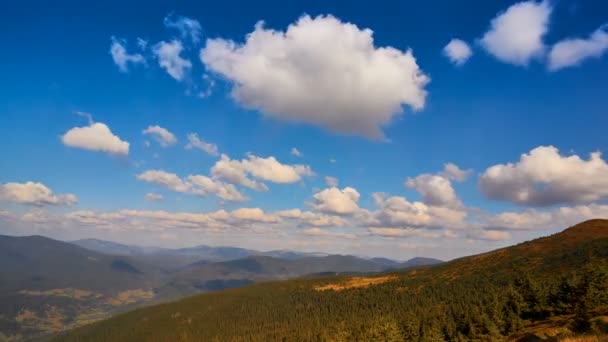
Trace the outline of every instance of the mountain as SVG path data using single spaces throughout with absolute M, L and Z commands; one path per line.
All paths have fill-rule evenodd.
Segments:
M 352 256 L 328 255 L 287 251 L 261 252 L 239 248 L 202 246 L 180 249 L 167 249 L 131 246 L 103 240 L 89 239 L 74 241 L 70 243 L 39 236 L 18 237 L 0 236 L 0 341 L 8 335 L 18 339 L 47 335 L 54 332 L 104 318 L 135 307 L 172 300 L 197 293 L 238 287 L 262 281 L 300 277 L 310 274 L 363 273 L 379 272 L 400 264 L 386 259 L 368 260 Z
M 606 322 L 600 316 L 608 314 L 608 220 L 591 220 L 572 227 L 560 233 L 491 252 L 455 260 L 434 266 L 369 276 L 339 276 L 260 283 L 235 289 L 198 295 L 160 306 L 155 306 L 127 313 L 77 329 L 57 337 L 56 341 L 205 340 L 240 340 L 261 341 L 294 340 L 345 341 L 353 340 L 412 341 L 493 341 L 500 340 L 541 341 L 550 333 L 554 341 L 584 329 L 606 329 Z M 272 270 L 280 266 L 267 260 L 247 259 L 237 263 L 236 267 L 247 271 Z
M 165 249 L 156 247 L 144 247 L 128 245 L 110 241 L 95 239 L 81 239 L 79 240 L 71 241 L 71 243 L 87 249 L 101 253 L 115 255 L 124 255 L 129 256 L 162 252 Z
M 143 263 L 125 256 L 115 256 L 99 253 L 68 243 L 39 236 L 16 237 L 8 236 L 0 236 L 0 332 L 7 336 L 15 336 L 19 339 L 53 332 L 65 326 L 73 326 L 93 318 L 98 319 L 118 311 L 122 307 L 148 300 L 154 296 L 151 289 L 157 286 L 162 276 L 162 271 L 151 265 Z
M 388 268 L 385 264 L 352 256 L 331 255 L 323 257 L 305 257 L 286 259 L 267 256 L 251 256 L 244 258 L 221 262 L 211 262 L 203 261 L 192 264 L 176 272 L 169 283 L 158 291 L 168 296 L 175 291 L 179 293 L 191 293 L 199 291 L 219 290 L 222 284 L 226 284 L 225 288 L 235 287 L 236 284 L 242 285 L 265 280 L 294 278 L 312 274 L 325 273 L 368 273 L 384 271 Z

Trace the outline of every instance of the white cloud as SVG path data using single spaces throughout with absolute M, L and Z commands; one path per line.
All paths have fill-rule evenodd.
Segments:
M 315 212 L 309 211 L 302 211 L 299 209 L 290 209 L 277 212 L 276 215 L 282 218 L 287 219 L 293 220 L 297 221 L 299 226 L 329 227 L 345 227 L 350 225 L 350 222 L 342 217 L 334 215 L 327 215 Z
M 359 209 L 358 204 L 360 196 L 356 189 L 350 187 L 346 187 L 341 190 L 336 187 L 331 187 L 316 193 L 313 197 L 315 201 L 314 208 L 319 211 L 333 214 L 346 215 L 355 213 Z
M 379 209 L 375 211 L 371 212 L 360 219 L 361 223 L 367 226 L 393 228 L 415 227 L 438 228 L 463 228 L 467 225 L 464 223 L 467 213 L 464 209 L 433 206 L 418 201 L 412 202 L 403 197 L 395 196 L 389 197 L 385 194 L 381 193 L 373 193 L 374 200 Z
M 187 136 L 189 142 L 185 146 L 186 149 L 191 149 L 195 148 L 205 152 L 213 156 L 217 156 L 219 154 L 217 144 L 209 143 L 199 138 L 198 134 L 194 133 L 189 133 Z
M 456 165 L 452 163 L 445 163 L 444 166 L 444 171 L 440 175 L 453 181 L 460 182 L 466 181 L 472 173 L 473 171 L 472 169 L 462 170 Z
M 328 187 L 337 187 L 339 183 L 339 182 L 338 178 L 329 176 L 326 176 L 325 178 L 325 182 Z
M 97 122 L 99 123 L 92 123 L 88 126 L 82 127 L 75 127 L 66 132 L 61 138 L 63 144 L 67 146 L 95 151 L 119 155 L 127 155 L 129 151 L 129 143 L 120 139 L 119 137 L 113 134 L 107 125 Z
M 374 139 L 384 138 L 380 127 L 388 124 L 407 105 L 416 111 L 424 107 L 426 96 L 424 87 L 430 80 L 419 68 L 410 49 L 404 52 L 392 47 L 375 47 L 371 29 L 359 29 L 356 25 L 342 22 L 334 16 L 302 17 L 282 32 L 265 28 L 261 22 L 256 25 L 254 31 L 247 35 L 245 43 L 240 44 L 230 40 L 218 39 L 209 39 L 199 56 L 207 68 L 221 75 L 233 83 L 232 97 L 244 107 L 260 110 L 264 115 L 286 121 L 313 124 L 338 133 L 360 135 Z
M 163 199 L 163 196 L 159 194 L 150 192 L 145 194 L 144 199 L 148 201 L 159 201 Z
M 258 208 L 240 208 L 232 211 L 232 217 L 233 217 L 239 220 L 246 221 L 260 222 L 269 223 L 274 223 L 280 220 L 275 216 L 266 214 L 262 209 Z
M 55 194 L 52 190 L 42 183 L 29 181 L 25 183 L 18 183 L 12 182 L 0 184 L 0 200 L 9 202 L 39 206 L 50 205 L 73 205 L 79 202 L 75 194 Z
M 277 216 L 265 213 L 261 208 L 241 208 L 230 212 L 220 210 L 212 212 L 202 213 L 176 212 L 157 211 L 123 210 L 112 212 L 84 211 L 76 211 L 65 214 L 61 221 L 65 223 L 74 223 L 78 226 L 85 225 L 95 226 L 104 229 L 115 229 L 119 230 L 130 229 L 157 231 L 163 231 L 174 228 L 183 228 L 204 230 L 220 232 L 230 229 L 234 230 L 264 225 L 270 227 L 281 220 Z
M 420 193 L 423 198 L 424 203 L 434 206 L 458 208 L 463 206 L 458 198 L 449 179 L 439 175 L 423 174 L 413 178 L 408 178 L 405 183 L 406 187 L 413 189 Z
M 260 191 L 265 191 L 269 189 L 264 184 L 248 178 L 248 175 L 261 180 L 284 184 L 299 182 L 303 176 L 312 176 L 314 174 L 308 165 L 288 165 L 280 163 L 276 158 L 272 156 L 265 158 L 256 156 L 252 154 L 247 154 L 247 159 L 240 160 L 232 160 L 226 155 L 222 154 L 220 160 L 213 166 L 211 171 L 214 177 L 225 179 L 230 182 L 254 189 Z
M 244 201 L 248 199 L 237 190 L 235 186 L 232 184 L 225 183 L 205 176 L 197 175 L 192 175 L 188 177 L 189 182 L 195 186 L 192 193 L 203 195 L 213 194 L 225 200 L 230 201 Z
M 469 45 L 465 41 L 458 39 L 453 39 L 444 47 L 443 52 L 453 64 L 458 65 L 462 65 L 467 62 L 467 61 L 472 55 L 472 51 Z
M 540 57 L 543 55 L 545 48 L 543 41 L 543 36 L 547 33 L 549 25 L 549 20 L 552 8 L 547 0 L 541 2 L 527 1 L 517 3 L 511 6 L 505 11 L 500 13 L 491 21 L 490 28 L 480 40 L 481 45 L 491 54 L 498 59 L 504 62 L 517 65 L 527 66 L 531 59 Z
M 177 142 L 177 139 L 173 133 L 162 127 L 157 125 L 153 125 L 155 126 L 150 126 L 143 130 L 144 135 L 148 134 L 153 136 L 164 148 L 168 146 L 173 145 Z
M 499 164 L 488 168 L 480 178 L 479 185 L 483 194 L 492 199 L 510 201 L 517 204 L 543 206 L 564 203 L 581 203 L 595 201 L 608 196 L 608 165 L 601 157 L 601 152 L 591 153 L 590 158 L 585 160 L 576 155 L 566 156 L 560 155 L 559 150 L 552 146 L 540 146 L 521 156 L 520 160 L 516 163 Z
M 554 71 L 564 68 L 580 65 L 584 61 L 591 58 L 600 58 L 608 49 L 608 24 L 605 24 L 592 33 L 588 39 L 565 39 L 555 44 L 551 49 L 549 53 L 549 57 L 548 66 L 549 70 Z
M 294 156 L 299 157 L 303 156 L 302 155 L 302 154 L 297 148 L 293 147 L 292 148 L 290 153 Z
M 524 230 L 530 230 L 552 228 L 563 228 L 568 227 L 586 220 L 599 218 L 608 219 L 608 205 L 592 204 L 587 205 L 581 205 L 569 207 L 560 207 L 548 210 L 529 209 L 521 212 L 505 212 L 495 215 L 491 215 L 485 218 L 484 225 L 490 228 L 499 229 Z
M 138 37 L 137 39 L 137 43 L 138 47 L 142 50 L 144 50 L 146 49 L 148 44 L 148 40 Z
M 170 76 L 179 81 L 181 81 L 185 76 L 185 74 L 192 66 L 191 62 L 181 57 L 180 55 L 183 49 L 182 43 L 178 40 L 174 40 L 170 42 L 162 41 L 154 45 L 153 52 L 156 56 L 160 65 Z
M 143 181 L 156 184 L 161 185 L 173 191 L 178 192 L 187 192 L 191 190 L 191 184 L 184 181 L 179 177 L 175 174 L 166 172 L 162 170 L 148 170 L 136 176 L 137 179 Z
M 202 28 L 198 20 L 182 16 L 176 16 L 169 14 L 164 18 L 163 22 L 166 28 L 170 28 L 177 29 L 180 33 L 183 40 L 189 38 L 196 45 L 200 40 Z
M 222 154 L 220 158 L 212 168 L 211 172 L 214 178 L 224 179 L 232 183 L 247 187 L 259 191 L 268 191 L 268 187 L 264 184 L 248 178 L 247 172 L 240 161 L 236 160 L 232 160 L 226 155 Z
M 188 193 L 202 196 L 213 195 L 228 201 L 243 201 L 248 199 L 238 191 L 234 185 L 215 180 L 209 177 L 200 175 L 190 175 L 184 180 L 175 174 L 159 170 L 149 170 L 137 175 L 137 179 L 143 181 L 163 186 L 173 191 L 183 193 Z
M 112 37 L 112 43 L 109 52 L 114 62 L 118 67 L 121 72 L 128 72 L 128 64 L 140 64 L 145 63 L 144 57 L 140 54 L 129 54 L 126 50 L 125 46 L 126 42 L 122 40 Z

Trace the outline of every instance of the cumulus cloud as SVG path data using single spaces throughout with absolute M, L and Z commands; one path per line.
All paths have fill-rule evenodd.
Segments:
M 209 143 L 200 138 L 199 138 L 198 134 L 194 133 L 189 133 L 187 136 L 188 140 L 188 144 L 184 145 L 186 149 L 198 149 L 207 153 L 213 156 L 217 156 L 219 154 L 217 144 Z
M 177 29 L 180 33 L 182 39 L 190 39 L 196 45 L 200 40 L 202 28 L 198 20 L 182 16 L 177 16 L 170 14 L 165 17 L 163 21 L 164 25 L 168 28 Z
M 547 210 L 530 209 L 518 212 L 504 212 L 499 214 L 487 216 L 484 220 L 484 225 L 489 228 L 498 229 L 523 230 L 530 230 L 552 228 L 563 228 L 568 227 L 586 220 L 600 218 L 608 219 L 608 205 L 592 204 L 587 205 L 565 206 Z
M 290 153 L 292 153 L 290 154 L 297 157 L 301 157 L 302 155 L 302 154 L 297 148 L 293 147 L 292 148 Z
M 472 55 L 472 51 L 469 45 L 465 41 L 458 39 L 452 39 L 443 49 L 444 54 L 453 64 L 458 65 L 462 65 L 467 62 Z
M 270 223 L 274 223 L 280 220 L 275 216 L 266 214 L 262 209 L 258 208 L 240 208 L 233 211 L 232 214 L 233 217 L 239 220 L 257 222 Z
M 313 124 L 338 133 L 360 135 L 374 139 L 384 138 L 380 127 L 388 124 L 406 105 L 417 111 L 424 107 L 426 96 L 425 86 L 430 80 L 418 66 L 411 50 L 404 52 L 392 47 L 374 47 L 373 32 L 369 29 L 360 29 L 354 24 L 342 22 L 330 15 L 313 18 L 304 15 L 284 31 L 268 30 L 260 21 L 242 44 L 226 39 L 209 39 L 200 53 L 201 60 L 207 68 L 224 77 L 233 84 L 232 97 L 244 107 L 260 110 L 264 115 L 286 121 Z
M 151 135 L 159 142 L 161 146 L 165 147 L 173 145 L 177 142 L 177 139 L 173 133 L 162 127 L 157 125 L 153 125 L 155 126 L 150 126 L 143 130 L 143 135 Z
M 443 172 L 439 174 L 444 177 L 453 181 L 460 182 L 466 181 L 472 173 L 473 171 L 472 169 L 462 170 L 456 165 L 452 163 L 445 163 Z
M 605 24 L 592 33 L 587 39 L 573 38 L 561 40 L 553 46 L 549 52 L 548 69 L 554 71 L 564 68 L 577 66 L 586 60 L 592 58 L 600 58 L 608 49 L 608 24 Z
M 331 187 L 316 193 L 313 197 L 315 201 L 314 208 L 319 211 L 333 214 L 346 215 L 355 213 L 359 208 L 358 203 L 360 196 L 359 192 L 355 189 L 350 187 L 346 187 L 342 189 L 338 189 L 337 187 Z
M 133 54 L 129 54 L 126 49 L 126 41 L 112 37 L 111 39 L 112 41 L 109 53 L 110 53 L 114 62 L 118 67 L 121 72 L 128 72 L 128 68 L 129 64 L 140 64 L 145 63 L 145 59 L 142 55 L 137 53 Z
M 410 202 L 406 198 L 398 196 L 388 196 L 383 193 L 373 193 L 374 200 L 379 209 L 369 213 L 360 219 L 363 225 L 376 227 L 399 228 L 413 227 L 420 228 L 461 228 L 465 227 L 464 221 L 467 215 L 466 209 L 458 208 L 452 208 L 428 205 L 418 201 Z
M 42 183 L 29 181 L 25 183 L 19 183 L 11 182 L 0 184 L 0 200 L 3 201 L 37 206 L 56 205 L 73 205 L 79 202 L 75 194 L 55 194 L 52 190 Z
M 261 208 L 242 208 L 229 212 L 222 210 L 200 213 L 156 211 L 124 210 L 113 212 L 87 211 L 76 211 L 65 214 L 61 222 L 69 221 L 79 226 L 88 225 L 107 229 L 111 228 L 120 229 L 143 229 L 164 231 L 165 229 L 180 228 L 195 229 L 221 232 L 230 229 L 238 229 L 254 227 L 260 225 L 271 226 L 281 221 L 277 216 L 265 213 Z
M 299 209 L 290 209 L 277 212 L 276 215 L 282 218 L 296 221 L 298 226 L 302 226 L 304 227 L 308 226 L 321 227 L 345 227 L 350 225 L 350 222 L 340 216 L 334 215 L 328 215 L 310 211 L 303 211 Z
M 129 143 L 120 139 L 117 135 L 114 135 L 106 124 L 97 122 L 98 123 L 90 123 L 89 126 L 81 127 L 75 127 L 66 132 L 61 138 L 62 143 L 67 146 L 118 155 L 127 155 L 129 151 Z
M 206 195 L 213 194 L 227 201 L 244 201 L 248 199 L 245 196 L 239 192 L 233 184 L 230 184 L 219 181 L 206 176 L 198 175 L 192 175 L 187 178 L 189 182 L 194 185 L 193 193 L 200 195 Z
M 449 179 L 439 175 L 423 174 L 413 178 L 406 179 L 405 186 L 415 190 L 420 193 L 423 198 L 424 203 L 435 206 L 459 208 L 463 205 L 456 195 L 456 194 Z
M 226 155 L 222 154 L 220 159 L 212 168 L 211 172 L 214 177 L 224 179 L 230 182 L 250 188 L 259 191 L 264 191 L 268 190 L 267 185 L 248 178 L 249 175 L 260 180 L 283 184 L 295 183 L 301 180 L 303 176 L 310 176 L 314 175 L 310 167 L 306 165 L 289 165 L 280 163 L 276 158 L 272 156 L 264 158 L 256 156 L 252 154 L 247 154 L 247 159 L 239 160 L 232 160 Z
M 338 178 L 329 176 L 326 176 L 325 178 L 325 182 L 327 186 L 332 187 L 337 187 L 339 183 L 339 182 Z
M 159 194 L 150 192 L 145 194 L 144 199 L 148 201 L 161 201 L 163 198 L 163 196 Z
M 516 65 L 527 66 L 531 59 L 541 57 L 546 49 L 542 39 L 548 31 L 549 25 L 549 20 L 552 8 L 547 0 L 541 2 L 527 1 L 517 3 L 511 6 L 505 11 L 500 13 L 491 21 L 489 29 L 480 40 L 481 46 L 488 52 L 498 59 L 504 62 Z
M 523 205 L 545 206 L 563 203 L 581 203 L 595 201 L 608 196 L 608 165 L 601 157 L 601 152 L 591 153 L 589 159 L 585 160 L 576 155 L 562 156 L 557 148 L 550 146 L 541 146 L 521 155 L 519 162 L 494 165 L 486 170 L 480 178 L 479 185 L 483 194 L 490 199 L 504 200 Z
M 153 46 L 153 52 L 157 58 L 160 66 L 172 77 L 177 81 L 181 81 L 185 77 L 185 73 L 192 67 L 192 63 L 188 60 L 181 57 L 180 55 L 183 49 L 182 43 L 178 40 L 174 40 L 170 42 L 161 41 Z
M 160 170 L 149 170 L 137 175 L 137 179 L 143 181 L 159 185 L 176 192 L 193 194 L 202 196 L 215 195 L 222 199 L 229 201 L 243 201 L 247 199 L 244 195 L 239 192 L 234 185 L 219 181 L 206 176 L 198 175 L 190 175 L 185 180 L 175 174 Z

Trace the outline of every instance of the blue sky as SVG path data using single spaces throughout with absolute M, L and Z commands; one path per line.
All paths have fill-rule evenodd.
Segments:
M 64 0 L 52 8 L 27 2 L 6 4 L 1 16 L 2 53 L 0 93 L 0 126 L 2 163 L 0 167 L 2 234 L 41 234 L 66 239 L 92 236 L 131 243 L 172 246 L 228 244 L 263 249 L 295 249 L 404 258 L 420 255 L 448 258 L 487 250 L 556 231 L 585 218 L 608 216 L 608 166 L 599 152 L 606 154 L 608 46 L 608 5 L 600 1 L 514 1 L 361 2 L 218 2 L 129 3 L 110 1 L 90 6 Z M 91 126 L 102 123 L 118 141 L 129 143 L 128 152 L 115 150 L 96 129 L 81 136 L 70 135 L 74 128 Z M 190 133 L 217 147 L 218 154 L 186 147 Z M 185 219 L 157 214 L 190 213 L 209 215 L 224 210 L 230 218 Z M 158 125 L 176 138 L 173 144 L 143 130 Z M 457 50 L 449 57 L 444 49 L 453 38 L 465 43 L 467 51 Z M 229 171 L 212 170 L 223 154 L 234 163 Z M 177 176 L 179 184 L 159 180 L 160 172 Z M 445 163 L 453 163 L 462 173 L 459 177 L 444 170 Z M 207 176 L 205 186 L 196 185 L 189 175 Z M 246 186 L 246 180 L 266 185 L 267 192 Z M 258 208 L 246 215 L 232 214 L 240 208 Z M 326 175 L 339 179 L 336 188 L 326 182 Z M 163 200 L 145 200 L 147 193 L 161 195 Z M 239 180 L 227 174 L 236 170 L 246 175 Z M 284 36 L 290 24 L 300 35 Z M 123 48 L 121 56 L 111 54 L 111 46 Z M 242 200 L 218 193 L 228 189 Z M 254 31 L 260 35 L 256 41 L 245 38 Z M 451 216 L 449 220 L 437 213 L 446 209 Z M 359 41 L 350 45 L 349 31 Z M 91 122 L 78 112 L 91 114 Z M 285 213 L 299 208 L 299 215 Z

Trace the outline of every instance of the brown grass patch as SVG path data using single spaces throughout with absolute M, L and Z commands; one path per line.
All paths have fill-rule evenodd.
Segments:
M 150 290 L 138 289 L 130 290 L 120 292 L 114 297 L 106 299 L 107 303 L 112 305 L 117 306 L 128 304 L 132 304 L 141 301 L 151 299 L 154 297 L 154 292 Z
M 325 290 L 341 291 L 346 289 L 368 287 L 368 286 L 381 284 L 389 281 L 393 281 L 398 278 L 395 276 L 384 276 L 380 277 L 355 277 L 351 278 L 344 282 L 327 284 L 326 285 L 316 286 L 314 289 L 317 291 L 327 291 Z

